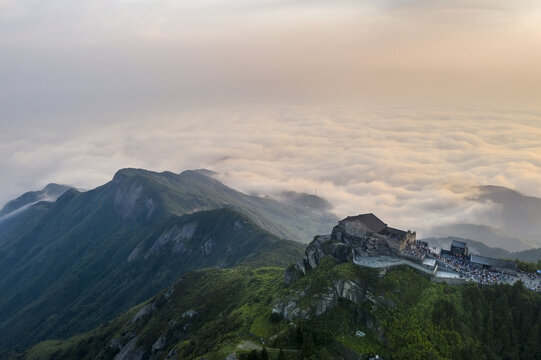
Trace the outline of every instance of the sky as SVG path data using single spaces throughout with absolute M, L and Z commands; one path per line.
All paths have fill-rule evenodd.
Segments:
M 219 172 L 221 181 L 249 193 L 274 194 L 284 190 L 316 192 L 330 201 L 340 216 L 364 212 L 375 212 L 398 226 L 421 229 L 454 221 L 477 220 L 489 223 L 495 205 L 470 200 L 477 186 L 490 184 L 505 186 L 533 196 L 541 196 L 541 4 L 537 1 L 457 1 L 399 0 L 365 1 L 213 0 L 181 1 L 151 0 L 48 0 L 0 0 L 0 205 L 27 190 L 39 189 L 51 181 L 89 189 L 108 181 L 120 167 L 141 167 L 157 171 L 208 168 Z

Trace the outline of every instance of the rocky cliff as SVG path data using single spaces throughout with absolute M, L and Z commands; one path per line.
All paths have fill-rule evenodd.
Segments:
M 308 271 L 317 267 L 319 262 L 326 256 L 330 256 L 337 263 L 352 262 L 354 257 L 367 257 L 388 255 L 391 256 L 398 254 L 397 248 L 393 246 L 393 242 L 386 236 L 375 232 L 359 223 L 354 226 L 345 219 L 339 222 L 333 229 L 331 235 L 318 235 L 314 239 L 308 246 L 302 259 L 297 262 L 294 266 L 290 266 L 285 272 L 284 277 L 285 284 L 289 286 L 297 279 L 305 275 Z

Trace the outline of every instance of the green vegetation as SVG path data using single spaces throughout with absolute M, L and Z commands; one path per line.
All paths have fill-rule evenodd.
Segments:
M 39 203 L 4 228 L 0 236 L 0 358 L 57 359 L 111 359 L 128 344 L 148 357 L 163 358 L 170 354 L 182 359 L 222 359 L 235 351 L 241 358 L 296 359 L 330 359 L 339 354 L 346 358 L 378 354 L 388 359 L 539 359 L 541 352 L 541 295 L 525 290 L 522 285 L 485 287 L 470 285 L 460 287 L 434 283 L 407 267 L 394 268 L 381 278 L 378 270 L 359 267 L 349 263 L 336 264 L 331 257 L 322 259 L 317 268 L 287 288 L 283 283 L 283 269 L 301 256 L 304 247 L 295 242 L 282 240 L 267 230 L 279 233 L 314 231 L 312 225 L 325 215 L 311 210 L 291 208 L 272 200 L 246 196 L 196 172 L 159 174 L 129 169 L 118 173 L 112 182 L 86 193 L 69 190 L 55 204 Z M 292 322 L 272 312 L 277 301 L 293 301 L 292 306 L 304 310 Z M 336 296 L 336 288 L 347 283 L 355 293 L 348 299 L 358 299 L 357 303 Z M 331 295 L 332 301 L 320 317 L 314 315 L 317 307 Z M 24 355 L 15 355 L 41 340 L 78 335 L 66 340 L 47 340 L 36 345 Z M 217 207 L 228 208 L 204 211 Z
M 242 264 L 254 266 L 286 266 L 300 258 L 305 247 L 296 242 L 283 240 L 259 227 L 257 223 L 276 229 L 293 229 L 295 210 L 276 201 L 248 196 L 237 192 L 210 178 L 194 172 L 189 172 L 178 175 L 171 173 L 156 173 L 130 169 L 120 171 L 112 182 L 91 191 L 83 193 L 70 189 L 54 203 L 40 203 L 25 212 L 0 233 L 0 358 L 22 351 L 36 342 L 50 338 L 64 338 L 94 328 L 111 319 L 177 281 L 184 273 L 196 269 L 210 267 L 230 267 Z M 266 205 L 274 214 L 272 219 L 288 218 L 284 224 L 263 220 L 262 210 Z M 178 235 L 183 226 L 193 224 L 194 230 Z M 310 227 L 310 221 L 304 222 L 301 214 L 298 225 Z M 224 206 L 230 208 L 207 211 L 194 211 Z M 173 234 L 168 241 L 161 237 L 169 232 Z
M 160 359 L 171 353 L 182 359 L 223 359 L 234 351 L 242 359 L 315 359 L 322 360 L 336 358 L 337 353 L 348 358 L 363 354 L 364 358 L 376 354 L 390 359 L 540 359 L 541 348 L 541 295 L 525 289 L 522 284 L 481 287 L 477 285 L 455 286 L 434 283 L 407 267 L 394 268 L 381 278 L 375 270 L 358 267 L 349 263 L 336 265 L 328 258 L 322 260 L 319 267 L 288 288 L 283 285 L 283 268 L 253 268 L 244 266 L 226 270 L 209 269 L 190 273 L 175 285 L 173 294 L 168 297 L 166 291 L 147 302 L 157 309 L 133 324 L 130 320 L 143 304 L 110 323 L 87 334 L 62 342 L 47 342 L 36 346 L 27 355 L 27 359 L 111 359 L 118 350 L 113 351 L 109 345 L 114 338 L 124 345 L 137 335 L 137 348 L 149 355 L 153 353 L 152 347 L 162 335 L 168 340 L 161 352 L 153 351 Z M 363 286 L 372 299 L 365 298 L 358 304 L 342 299 L 324 314 L 306 319 L 298 318 L 290 322 L 270 314 L 278 298 L 283 299 L 303 289 L 298 302 L 308 307 L 319 293 L 338 280 L 353 280 Z M 355 336 L 358 329 L 367 335 L 363 337 Z M 189 310 L 195 311 L 191 317 L 186 315 Z
M 252 269 L 248 267 L 240 267 L 229 270 L 211 269 L 189 273 L 175 285 L 173 293 L 166 297 L 167 291 L 148 302 L 155 304 L 156 310 L 151 314 L 133 323 L 129 320 L 142 306 L 137 308 L 106 326 L 97 329 L 84 337 L 69 340 L 71 347 L 61 342 L 48 342 L 47 346 L 39 344 L 28 353 L 28 359 L 50 358 L 54 359 L 73 358 L 82 354 L 81 359 L 108 358 L 108 340 L 115 338 L 125 343 L 133 333 L 138 334 L 137 345 L 150 353 L 152 346 L 161 335 L 168 339 L 168 351 L 176 350 L 181 358 L 195 358 L 204 354 L 208 359 L 222 359 L 236 348 L 239 339 L 251 339 L 256 341 L 267 334 L 279 333 L 288 325 L 282 322 L 274 323 L 270 321 L 270 307 L 276 295 L 281 292 L 283 268 L 266 268 Z
M 532 273 L 536 272 L 539 269 L 541 269 L 541 259 L 538 260 L 537 263 L 531 262 L 522 261 L 518 259 L 514 261 L 517 263 L 518 269 L 527 272 Z

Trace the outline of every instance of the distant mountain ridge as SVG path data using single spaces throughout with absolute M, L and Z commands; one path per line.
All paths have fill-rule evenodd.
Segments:
M 488 246 L 482 242 L 459 237 L 447 237 L 443 238 L 425 238 L 421 240 L 428 242 L 431 246 L 435 246 L 446 249 L 450 249 L 450 244 L 455 240 L 466 242 L 470 253 L 477 254 L 488 257 L 499 259 L 518 259 L 523 261 L 536 263 L 541 257 L 541 248 L 530 249 L 516 252 L 511 252 L 501 248 L 493 247 Z
M 516 237 L 502 230 L 490 226 L 477 224 L 457 223 L 459 224 L 450 224 L 437 226 L 433 230 L 429 232 L 431 238 L 452 236 L 469 239 L 474 239 L 487 245 L 487 246 L 504 249 L 510 252 L 530 249 L 535 246 L 527 239 Z M 435 234 L 442 234 L 440 235 L 433 235 Z
M 486 185 L 475 187 L 472 195 L 464 200 L 476 202 L 485 205 L 492 209 L 488 214 L 480 215 L 480 220 L 473 223 L 458 223 L 442 224 L 422 232 L 428 237 L 441 237 L 454 236 L 478 240 L 489 246 L 502 248 L 511 252 L 541 247 L 541 221 L 541 198 L 525 195 L 515 190 L 500 186 Z
M 67 191 L 73 188 L 69 186 L 51 183 L 46 186 L 40 191 L 33 191 L 27 192 L 13 200 L 10 201 L 4 205 L 0 211 L 0 224 L 6 221 L 11 220 L 16 216 L 20 214 L 25 210 L 40 201 L 54 202 L 59 197 Z

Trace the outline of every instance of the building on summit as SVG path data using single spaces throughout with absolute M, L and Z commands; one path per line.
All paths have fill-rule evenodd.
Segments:
M 408 245 L 413 243 L 416 239 L 416 233 L 409 230 L 405 231 L 390 227 L 372 213 L 371 213 L 347 217 L 339 222 L 339 223 L 333 230 L 333 238 L 339 241 L 342 241 L 344 236 L 363 238 L 369 235 L 379 238 L 383 241 L 392 249 L 403 251 Z

